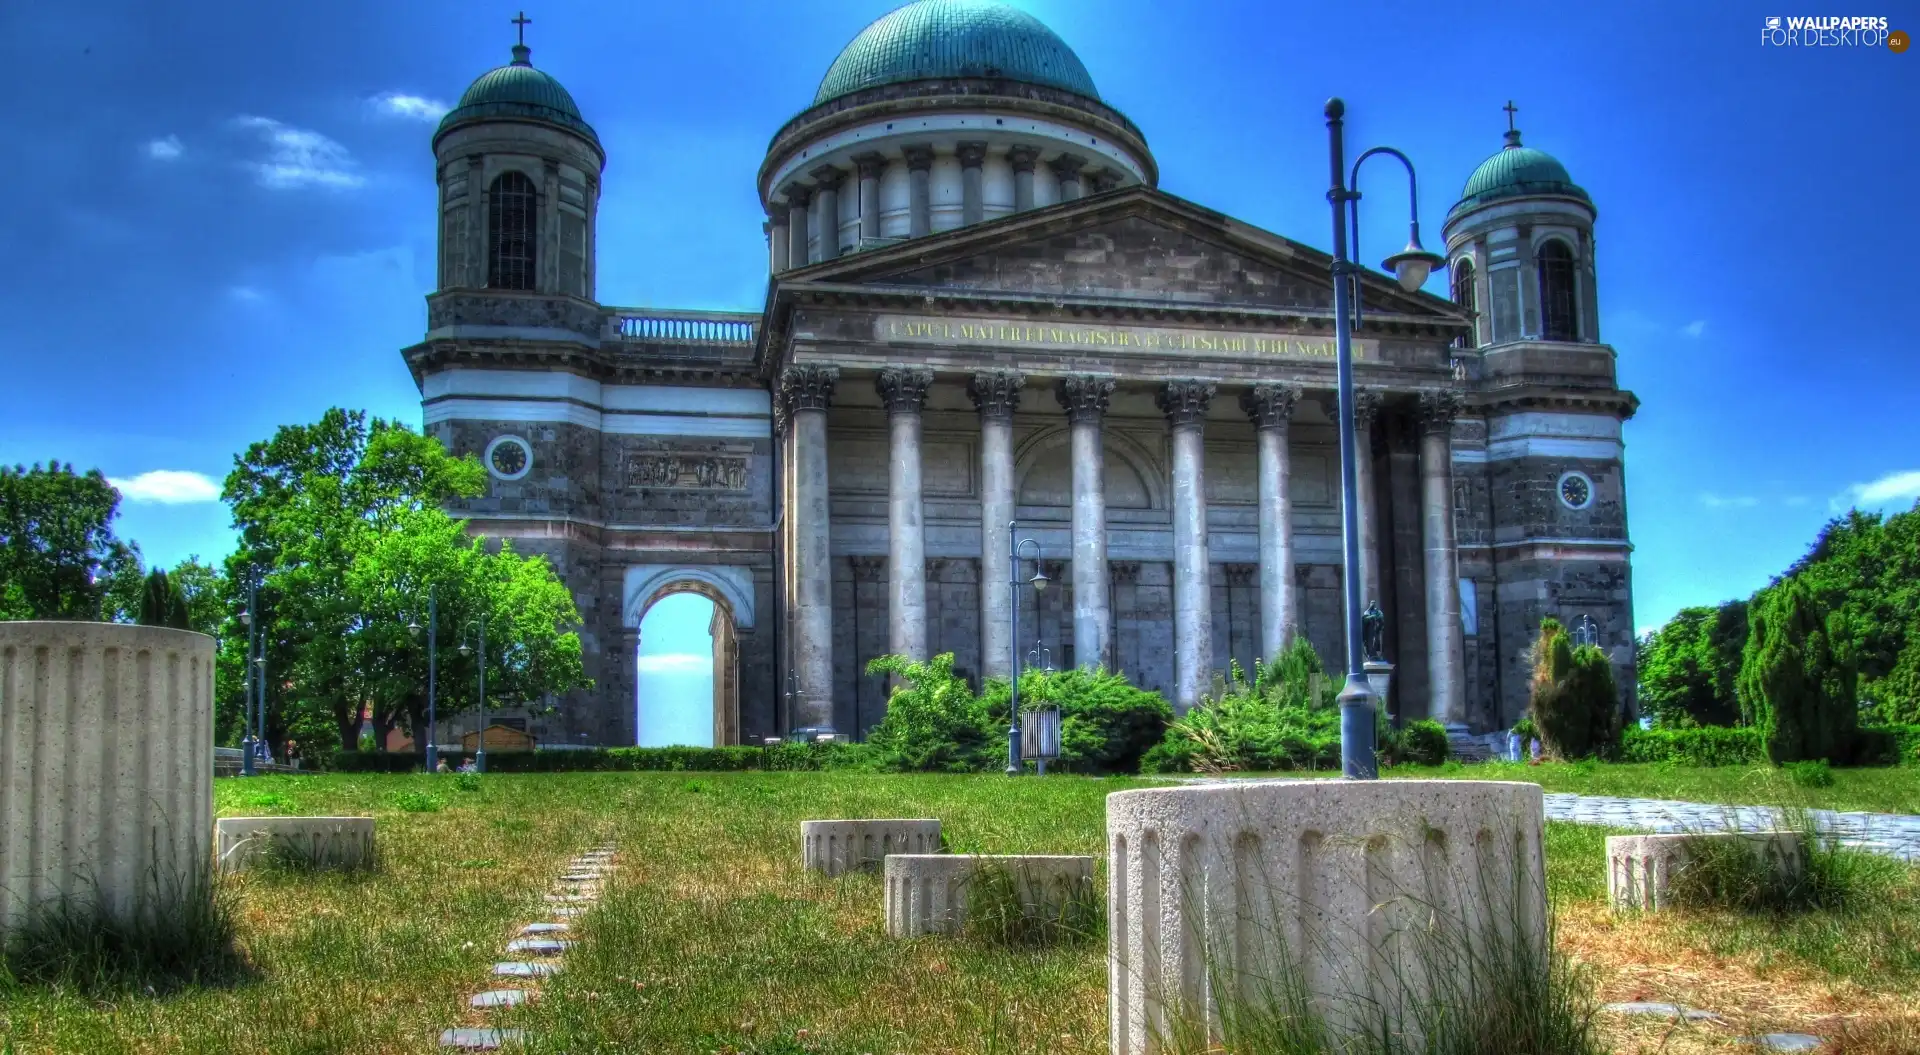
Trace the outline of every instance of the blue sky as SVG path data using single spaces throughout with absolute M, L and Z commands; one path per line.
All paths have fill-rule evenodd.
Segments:
M 1638 625 L 1655 625 L 1681 606 L 1746 594 L 1802 553 L 1822 522 L 1854 500 L 1903 509 L 1920 493 L 1919 380 L 1905 252 L 1920 244 L 1915 141 L 1901 121 L 1920 111 L 1920 53 L 1761 47 L 1762 8 L 1736 3 L 1439 4 L 1019 0 L 1076 48 L 1105 97 L 1144 129 L 1170 192 L 1317 246 L 1328 244 L 1323 101 L 1346 98 L 1352 147 L 1391 143 L 1415 158 L 1430 245 L 1465 176 L 1499 145 L 1510 97 L 1528 143 L 1556 154 L 1597 201 L 1602 328 L 1643 408 L 1627 428 Z M 433 267 L 432 117 L 478 74 L 506 60 L 517 3 L 344 0 L 330 5 L 97 1 L 0 8 L 21 92 L 6 116 L 19 154 L 0 228 L 0 303 L 8 325 L 0 347 L 0 461 L 65 460 L 128 482 L 120 530 L 162 563 L 230 548 L 225 509 L 209 493 L 244 444 L 338 404 L 418 423 L 417 394 L 397 351 L 420 336 Z M 752 177 L 771 133 L 806 103 L 837 50 L 892 2 L 570 3 L 530 6 L 533 60 L 567 84 L 608 147 L 601 229 L 600 299 L 613 304 L 750 309 L 762 303 L 766 264 Z M 1368 182 L 1366 261 L 1398 248 L 1400 190 L 1383 168 Z M 1880 5 L 1896 28 L 1920 29 L 1920 4 Z
M 712 638 L 709 631 L 714 602 L 698 594 L 676 593 L 660 599 L 646 613 L 640 625 L 641 641 L 638 657 L 637 743 L 641 746 L 695 745 L 712 746 L 713 723 L 712 694 Z

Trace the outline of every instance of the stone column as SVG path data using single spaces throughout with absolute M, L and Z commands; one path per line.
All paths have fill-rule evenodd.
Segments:
M 980 222 L 984 217 L 984 209 L 982 185 L 982 172 L 987 146 L 984 142 L 962 142 L 957 145 L 956 154 L 962 166 L 962 223 L 970 225 Z
M 889 425 L 889 650 L 918 661 L 927 658 L 926 570 L 922 486 L 922 411 L 933 374 L 925 369 L 885 369 L 877 377 L 876 388 L 887 409 Z
M 832 579 L 829 553 L 829 509 L 827 455 L 827 413 L 839 371 L 835 366 L 795 365 L 783 370 L 780 390 L 793 432 L 793 519 L 795 575 L 794 659 L 801 695 L 790 718 L 794 728 L 829 728 L 833 726 Z
M 909 237 L 921 237 L 931 233 L 930 170 L 935 155 L 931 146 L 907 146 L 903 152 L 909 169 L 910 184 Z
M 809 208 L 811 201 L 811 190 L 799 184 L 790 184 L 786 189 L 789 211 L 789 230 L 790 268 L 806 267 L 809 262 Z
M 1077 667 L 1110 665 L 1111 616 L 1107 590 L 1108 582 L 1102 424 L 1115 384 L 1112 378 L 1085 375 L 1063 378 L 1055 395 L 1070 419 L 1073 503 L 1071 515 L 1074 648 Z
M 1362 607 L 1381 600 L 1378 566 L 1377 509 L 1373 461 L 1372 426 L 1380 411 L 1381 399 L 1379 392 L 1369 389 L 1355 389 L 1356 466 L 1360 516 L 1361 579 L 1363 586 Z
M 1036 147 L 1017 146 L 1009 149 L 1008 158 L 1014 173 L 1015 212 L 1030 211 L 1034 206 L 1034 169 L 1039 153 Z
M 786 209 L 770 205 L 768 212 L 768 230 L 771 274 L 779 274 L 790 267 L 790 250 L 788 240 L 789 220 Z
M 1010 615 L 1012 595 L 1008 526 L 1016 517 L 1012 424 L 1024 378 L 1018 373 L 995 372 L 974 375 L 969 384 L 969 392 L 979 412 L 981 425 L 981 485 L 982 541 L 980 581 L 982 668 L 984 677 L 1010 677 L 1013 669 Z
M 1256 429 L 1258 455 L 1260 639 L 1261 659 L 1271 663 L 1298 633 L 1298 607 L 1290 494 L 1290 419 L 1301 392 L 1296 385 L 1260 385 L 1243 392 L 1240 402 Z
M 1059 201 L 1075 200 L 1082 197 L 1082 182 L 1080 173 L 1085 164 L 1085 159 L 1077 155 L 1064 154 L 1050 163 L 1059 184 Z
M 1194 380 L 1169 381 L 1157 392 L 1157 403 L 1168 419 L 1172 452 L 1172 519 L 1174 539 L 1174 567 L 1175 709 L 1183 714 L 1206 697 L 1212 669 L 1212 615 L 1207 515 L 1204 476 L 1204 421 L 1216 386 L 1210 382 Z
M 832 165 L 823 165 L 812 170 L 811 174 L 817 182 L 816 193 L 818 197 L 820 221 L 818 235 L 820 260 L 836 259 L 840 254 L 840 228 L 838 194 L 839 188 L 845 177 L 844 171 Z
M 880 237 L 880 215 L 879 184 L 887 162 L 885 156 L 875 152 L 869 152 L 853 156 L 852 160 L 856 166 L 859 183 L 859 202 L 860 238 L 863 243 Z
M 1461 395 L 1448 389 L 1421 393 L 1419 401 L 1421 428 L 1420 454 L 1428 664 L 1429 672 L 1429 716 L 1462 733 L 1467 731 L 1464 686 L 1464 643 L 1459 601 L 1459 582 L 1451 475 L 1451 426 L 1461 407 Z

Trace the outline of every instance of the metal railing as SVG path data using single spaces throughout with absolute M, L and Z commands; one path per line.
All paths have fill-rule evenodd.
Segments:
M 625 340 L 659 343 L 750 346 L 755 343 L 759 314 L 637 308 L 615 310 L 621 336 Z

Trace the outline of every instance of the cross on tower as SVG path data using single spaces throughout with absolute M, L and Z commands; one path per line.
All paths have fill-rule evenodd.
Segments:
M 517 31 L 519 36 L 518 43 L 524 46 L 524 26 L 532 21 L 525 16 L 524 11 L 520 11 L 516 18 L 510 21 L 517 26 Z
M 1515 130 L 1515 120 L 1514 116 L 1517 112 L 1517 108 L 1510 99 L 1502 109 L 1508 114 L 1510 132 Z

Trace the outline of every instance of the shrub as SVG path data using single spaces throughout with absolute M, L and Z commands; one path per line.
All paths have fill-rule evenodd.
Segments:
M 1710 726 L 1679 729 L 1627 729 L 1623 737 L 1621 755 L 1622 761 L 1640 763 L 1669 762 L 1691 766 L 1712 767 L 1744 765 L 1766 761 L 1764 745 L 1758 731 L 1750 727 L 1724 727 Z
M 768 746 L 606 748 L 586 750 L 538 750 L 530 752 L 489 752 L 487 763 L 489 773 L 581 771 L 674 771 L 819 770 L 857 767 L 864 757 L 863 745 L 839 744 L 784 743 Z M 374 772 L 403 773 L 423 770 L 423 756 L 412 753 L 367 751 L 351 752 L 341 751 L 322 758 L 321 768 L 344 772 Z M 461 757 L 446 755 L 450 765 L 459 764 Z
M 1419 719 L 1406 724 L 1394 734 L 1386 752 L 1390 764 L 1403 764 L 1429 766 L 1441 766 L 1449 760 L 1451 746 L 1445 727 L 1433 719 Z
M 1835 781 L 1829 763 L 1823 760 L 1804 761 L 1788 764 L 1785 768 L 1792 783 L 1800 787 L 1814 789 L 1832 787 Z
M 459 791 L 466 792 L 478 792 L 482 790 L 482 782 L 478 773 L 470 772 L 465 772 L 455 775 L 454 784 Z
M 1836 658 L 1831 641 L 1845 633 L 1834 626 L 1840 615 L 1821 611 L 1809 587 L 1793 576 L 1762 592 L 1751 605 L 1751 626 L 1738 681 L 1740 701 L 1749 723 L 1760 729 L 1770 758 L 1777 763 L 1816 759 L 1845 760 L 1853 747 L 1857 718 L 1855 673 Z
M 1850 757 L 1851 764 L 1866 766 L 1912 765 L 1920 762 L 1920 725 L 1863 726 L 1855 731 Z
M 1253 685 L 1246 683 L 1235 665 L 1232 679 L 1218 683 L 1212 695 L 1170 724 L 1163 740 L 1142 759 L 1142 772 L 1327 769 L 1340 767 L 1340 718 L 1335 704 L 1338 688 L 1324 675 L 1317 656 L 1304 640 L 1298 640 L 1272 664 L 1257 666 Z M 1377 742 L 1385 746 L 1392 741 L 1382 712 Z
M 1061 770 L 1088 773 L 1132 773 L 1140 770 L 1142 757 L 1162 739 L 1174 713 L 1161 694 L 1133 686 L 1123 675 L 1102 669 L 1083 668 L 1069 671 L 1024 671 L 1020 680 L 1022 711 L 1055 706 L 1061 710 Z M 1005 727 L 1009 694 L 1007 682 L 997 679 L 988 683 L 981 699 L 996 726 Z
M 954 654 L 945 652 L 922 664 L 897 656 L 881 656 L 868 663 L 868 674 L 888 674 L 899 678 L 888 701 L 886 716 L 869 734 L 866 746 L 872 766 L 885 771 L 964 772 L 990 769 L 1004 762 L 1004 727 L 996 729 L 985 704 L 975 697 L 966 681 L 953 673 Z
M 1548 751 L 1569 760 L 1614 754 L 1621 736 L 1619 702 L 1610 658 L 1595 645 L 1574 646 L 1563 625 L 1553 618 L 1542 620 L 1540 636 L 1535 647 L 1530 714 Z
M 425 792 L 415 791 L 407 791 L 393 795 L 392 802 L 394 807 L 405 812 L 436 812 L 444 808 L 446 802 L 437 796 Z

